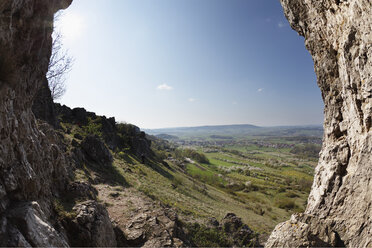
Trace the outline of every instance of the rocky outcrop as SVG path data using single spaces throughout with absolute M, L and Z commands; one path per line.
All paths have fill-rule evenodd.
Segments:
M 220 222 L 218 228 L 224 232 L 228 238 L 231 244 L 235 247 L 244 247 L 248 246 L 257 247 L 262 247 L 259 243 L 257 238 L 257 234 L 252 230 L 247 225 L 242 222 L 242 219 L 237 216 L 233 213 L 228 213 Z M 211 225 L 215 225 L 219 223 L 211 219 Z
M 126 241 L 129 246 L 154 247 L 183 247 L 185 242 L 181 240 L 180 237 L 184 236 L 183 231 L 179 225 L 179 221 L 177 215 L 173 210 L 169 209 L 158 209 L 151 212 L 137 214 L 126 226 L 123 230 L 126 237 Z
M 65 192 L 81 196 L 95 199 L 96 192 L 89 185 L 77 184 L 69 184 L 69 170 L 74 167 L 61 137 L 52 127 L 55 123 L 55 116 L 51 104 L 50 91 L 45 88 L 46 76 L 51 50 L 54 13 L 62 8 L 66 8 L 71 4 L 71 0 L 1 0 L 0 5 L 0 246 L 36 247 L 64 247 L 74 244 L 75 240 L 69 240 L 73 230 L 61 227 L 56 212 L 55 201 Z M 85 245 L 94 246 L 116 246 L 116 237 L 105 207 L 94 201 L 77 204 L 72 210 L 76 215 L 76 227 L 84 236 Z M 34 101 L 40 104 L 33 109 L 36 115 L 47 122 L 36 120 L 31 107 Z
M 101 165 L 111 165 L 113 158 L 109 150 L 106 146 L 100 139 L 98 136 L 89 135 L 81 142 L 81 146 L 86 155 L 88 159 L 93 161 Z
M 115 117 L 108 118 L 105 116 L 99 116 L 92 112 L 87 111 L 83 108 L 77 108 L 71 109 L 67 106 L 56 103 L 54 106 L 55 112 L 61 122 L 77 125 L 89 133 L 92 126 L 97 134 L 98 132 L 105 144 L 113 151 L 128 150 L 133 154 L 139 158 L 143 156 L 150 158 L 154 157 L 154 153 L 151 149 L 151 140 L 147 138 L 146 134 L 140 130 L 137 126 L 125 123 L 116 123 Z M 67 133 L 72 130 L 66 130 Z
M 105 207 L 95 201 L 88 201 L 81 203 L 74 206 L 73 210 L 76 214 L 75 218 L 71 219 L 65 219 L 64 225 L 69 231 L 68 235 L 69 235 L 70 244 L 75 247 L 113 247 L 117 246 L 116 238 L 114 230 L 112 225 L 107 211 Z
M 6 246 L 24 246 L 45 247 L 49 246 L 60 247 L 66 247 L 68 245 L 64 237 L 60 235 L 48 221 L 46 216 L 37 202 L 26 202 L 24 203 L 18 203 L 13 205 L 11 210 L 7 212 L 6 216 L 3 220 L 9 231 L 4 239 Z
M 48 222 L 51 215 L 51 201 L 54 194 L 64 187 L 66 179 L 66 168 L 67 162 L 60 145 L 60 140 L 50 126 L 45 124 L 38 125 L 31 110 L 32 102 L 37 91 L 45 79 L 52 44 L 53 16 L 56 11 L 69 5 L 72 0 L 2 0 L 0 4 L 0 114 L 0 214 L 2 221 L 0 236 L 6 236 L 6 239 L 1 239 L 1 246 L 15 245 L 20 246 L 34 245 L 39 246 L 62 246 L 66 244 L 62 237 L 58 238 L 58 236 Z M 30 202 L 20 209 L 16 207 L 20 202 Z M 20 210 L 15 214 L 15 208 Z M 13 243 L 14 239 L 19 241 Z
M 313 57 L 318 83 L 321 90 L 325 106 L 324 115 L 325 115 L 323 145 L 312 188 L 305 213 L 301 215 L 294 215 L 290 221 L 278 225 L 267 242 L 266 247 L 289 246 L 308 246 L 343 245 L 351 247 L 363 247 L 372 245 L 372 239 L 370 232 L 372 221 L 370 213 L 372 209 L 372 199 L 370 193 L 372 189 L 372 133 L 371 129 L 372 117 L 372 2 L 368 0 L 353 0 L 349 1 L 331 0 L 322 1 L 310 0 L 281 0 L 286 16 L 292 27 L 301 35 L 305 37 L 305 45 Z
M 49 90 L 48 81 L 46 80 L 44 81 L 43 81 L 38 91 L 37 92 L 33 101 L 32 110 L 36 118 L 47 122 L 48 123 L 52 126 L 56 128 L 58 127 L 58 123 L 55 112 L 53 100 L 50 89 Z
M 220 225 L 223 230 L 230 236 L 236 246 L 246 245 L 253 240 L 254 236 L 254 232 L 245 224 L 242 222 L 241 218 L 237 217 L 234 213 L 228 213 L 221 221 Z

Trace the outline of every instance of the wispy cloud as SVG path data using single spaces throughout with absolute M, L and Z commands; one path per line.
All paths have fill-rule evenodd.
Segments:
M 286 26 L 285 23 L 281 22 L 278 22 L 278 27 L 281 28 L 285 27 Z
M 173 90 L 173 87 L 170 86 L 166 84 L 160 84 L 162 85 L 158 85 L 157 88 L 159 90 L 169 90 L 167 91 L 172 90 Z
M 233 101 L 232 103 L 233 105 L 237 105 L 239 103 L 237 101 Z
M 197 100 L 193 98 L 189 98 L 188 101 L 191 102 L 195 102 Z
M 256 91 L 258 92 L 262 92 L 264 89 L 265 88 L 260 88 Z

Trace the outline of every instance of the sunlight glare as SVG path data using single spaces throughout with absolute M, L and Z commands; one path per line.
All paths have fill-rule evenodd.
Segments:
M 84 26 L 84 20 L 82 16 L 75 13 L 68 12 L 66 13 L 62 13 L 62 14 L 58 19 L 56 23 L 57 30 L 59 30 L 64 38 L 64 39 L 72 41 L 78 38 L 82 33 Z

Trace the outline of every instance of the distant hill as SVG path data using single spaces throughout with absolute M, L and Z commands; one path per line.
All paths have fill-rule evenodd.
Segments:
M 242 133 L 253 133 L 254 130 L 260 129 L 260 127 L 247 124 L 242 125 L 224 125 L 208 126 L 186 127 L 167 128 L 155 129 L 149 129 L 145 130 L 147 133 L 155 135 L 162 134 L 174 135 L 178 136 L 199 135 L 221 135 L 223 134 L 230 135 Z
M 303 126 L 288 126 L 266 127 L 261 127 L 253 125 L 247 124 L 241 124 L 239 125 L 224 125 L 208 126 L 186 127 L 167 128 L 157 129 L 146 129 L 145 131 L 150 134 L 155 135 L 167 135 L 176 136 L 181 138 L 190 137 L 195 137 L 217 135 L 221 138 L 226 137 L 226 138 L 241 136 L 307 136 L 322 137 L 323 133 L 323 128 L 321 125 Z
M 161 139 L 172 140 L 177 140 L 180 138 L 176 137 L 178 136 L 172 135 L 162 133 L 160 134 L 154 135 L 157 137 Z

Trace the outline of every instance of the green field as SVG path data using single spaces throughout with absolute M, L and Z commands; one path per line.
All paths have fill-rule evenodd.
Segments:
M 292 213 L 304 211 L 312 183 L 314 168 L 317 162 L 317 156 L 314 156 L 320 147 L 319 141 L 320 137 L 295 136 L 237 136 L 225 138 L 221 136 L 202 135 L 195 139 L 191 137 L 177 139 L 170 141 L 163 140 L 152 136 L 148 136 L 152 141 L 152 149 L 156 155 L 152 158 L 148 158 L 145 164 L 127 149 L 112 151 L 115 159 L 111 167 L 104 168 L 86 165 L 75 170 L 75 180 L 91 182 L 98 182 L 98 186 L 104 182 L 112 187 L 129 188 L 146 195 L 153 200 L 165 206 L 171 207 L 176 210 L 181 221 L 185 223 L 197 223 L 207 225 L 211 217 L 221 220 L 227 213 L 234 213 L 244 221 L 248 226 L 262 237 L 266 237 L 277 224 L 290 218 Z M 88 133 L 100 133 L 100 128 L 93 125 L 88 125 L 92 130 L 65 123 L 62 128 L 71 130 L 65 136 L 67 140 L 71 140 L 78 133 L 84 136 Z M 116 202 L 106 202 L 105 204 L 114 204 Z
M 187 146 L 187 149 L 192 149 L 205 155 L 210 163 L 200 163 L 187 159 L 175 158 L 171 148 L 168 153 L 168 157 L 164 160 L 168 166 L 161 164 L 158 170 L 148 166 L 137 163 L 131 174 L 124 175 L 131 184 L 154 199 L 177 209 L 182 220 L 206 223 L 211 216 L 221 220 L 229 212 L 233 212 L 243 219 L 253 230 L 262 234 L 271 232 L 275 225 L 289 218 L 292 213 L 304 211 L 311 186 L 314 168 L 316 164 L 316 158 L 299 156 L 291 153 L 289 148 L 276 149 L 254 145 L 247 146 L 237 144 L 222 146 Z M 117 166 L 122 167 L 128 166 L 133 169 L 133 166 L 118 161 Z M 179 149 L 185 149 L 182 145 Z

